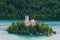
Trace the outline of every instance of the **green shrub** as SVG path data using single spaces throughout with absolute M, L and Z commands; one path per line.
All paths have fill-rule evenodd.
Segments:
M 51 28 L 48 24 L 42 23 L 37 22 L 36 25 L 32 26 L 33 25 L 27 26 L 25 26 L 24 22 L 15 22 L 17 23 L 12 22 L 12 23 L 7 29 L 7 30 L 9 33 L 13 33 L 26 34 L 42 34 L 40 33 L 45 34 L 51 34 L 55 33 L 53 34 L 57 33 L 53 31 L 52 26 Z

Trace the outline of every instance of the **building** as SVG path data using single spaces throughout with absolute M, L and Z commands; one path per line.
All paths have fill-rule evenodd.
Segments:
M 30 20 L 29 21 L 29 16 L 25 16 L 25 25 L 27 26 L 31 25 L 35 25 L 35 20 L 34 19 Z
M 33 25 L 35 25 L 35 20 L 33 18 L 31 21 L 30 19 L 30 24 Z
M 30 25 L 29 18 L 29 16 L 25 16 L 25 25 L 28 26 Z

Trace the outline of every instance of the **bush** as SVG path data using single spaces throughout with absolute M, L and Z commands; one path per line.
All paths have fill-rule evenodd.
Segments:
M 7 29 L 7 30 L 9 33 L 13 33 L 26 34 L 51 34 L 55 33 L 53 34 L 57 33 L 53 31 L 53 30 L 48 24 L 42 23 L 37 22 L 36 25 L 32 26 L 33 25 L 27 26 L 25 26 L 24 22 L 15 22 L 17 23 L 12 22 L 12 23 Z

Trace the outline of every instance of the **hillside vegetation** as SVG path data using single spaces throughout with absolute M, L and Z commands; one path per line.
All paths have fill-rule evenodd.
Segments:
M 60 0 L 0 0 L 0 19 L 12 19 L 10 20 L 14 19 L 12 20 L 20 19 L 24 19 L 25 15 L 27 14 L 32 18 L 38 19 L 38 20 L 42 19 L 47 20 L 60 20 Z

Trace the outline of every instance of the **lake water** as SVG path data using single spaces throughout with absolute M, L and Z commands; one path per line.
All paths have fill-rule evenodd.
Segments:
M 52 26 L 53 29 L 57 32 L 56 35 L 46 36 L 32 36 L 24 35 L 20 35 L 10 34 L 6 31 L 5 30 L 12 22 L 16 22 L 17 21 L 9 20 L 0 20 L 0 40 L 60 40 L 60 21 L 42 21 L 46 23 L 47 23 L 51 26 Z

